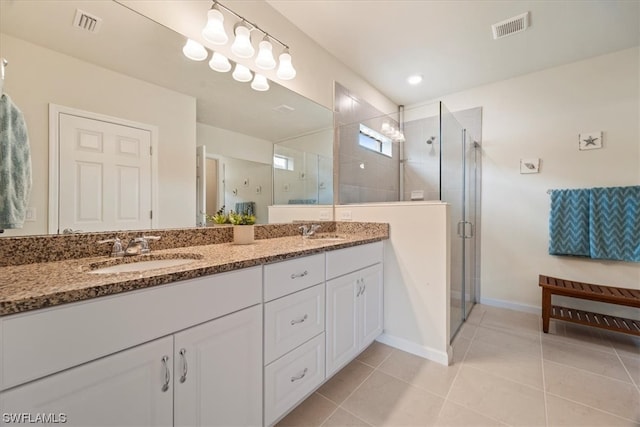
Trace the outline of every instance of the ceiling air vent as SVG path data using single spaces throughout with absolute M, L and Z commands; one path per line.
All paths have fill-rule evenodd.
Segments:
M 500 22 L 492 25 L 493 37 L 494 39 L 498 39 L 504 37 L 524 31 L 528 28 L 529 24 L 529 11 L 519 15 Z
M 92 15 L 79 9 L 76 9 L 76 13 L 74 19 L 74 27 L 94 33 L 98 32 L 102 23 L 102 19 L 98 17 Z

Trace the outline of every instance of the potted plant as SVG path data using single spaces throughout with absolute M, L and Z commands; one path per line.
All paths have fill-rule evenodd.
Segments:
M 254 215 L 247 213 L 237 213 L 230 211 L 228 215 L 229 222 L 233 225 L 234 243 L 237 244 L 251 244 L 254 240 L 254 226 L 256 219 Z
M 212 222 L 216 225 L 232 224 L 231 223 L 229 217 L 229 215 L 224 213 L 225 207 L 226 206 L 222 206 L 214 215 L 206 214 L 207 223 L 208 222 Z

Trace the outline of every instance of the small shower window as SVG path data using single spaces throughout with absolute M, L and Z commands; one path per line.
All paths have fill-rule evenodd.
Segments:
M 378 132 L 367 127 L 360 123 L 359 132 L 359 145 L 364 148 L 371 150 L 388 157 L 392 157 L 392 140 Z
M 294 159 L 291 157 L 284 156 L 275 154 L 277 155 L 274 155 L 273 162 L 274 168 L 293 171 L 294 169 Z

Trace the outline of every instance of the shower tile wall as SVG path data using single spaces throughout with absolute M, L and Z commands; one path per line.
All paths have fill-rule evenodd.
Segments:
M 404 146 L 404 189 L 403 200 L 411 200 L 411 192 L 415 190 L 422 190 L 424 194 L 424 200 L 440 200 L 439 188 L 440 146 L 438 117 L 437 116 L 406 122 L 404 126 L 405 141 Z M 426 143 L 430 140 L 431 144 Z
M 394 142 L 391 158 L 361 147 L 358 142 L 359 138 L 359 127 L 360 123 L 373 129 L 380 129 L 382 122 L 382 113 L 364 101 L 359 99 L 342 86 L 336 83 L 335 94 L 336 116 L 336 123 L 338 127 L 337 138 L 338 151 L 339 199 L 340 204 L 371 202 L 380 202 L 399 201 L 399 146 Z M 379 119 L 369 119 L 376 116 Z

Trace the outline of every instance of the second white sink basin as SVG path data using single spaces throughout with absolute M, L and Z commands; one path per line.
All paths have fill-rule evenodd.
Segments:
M 134 262 L 123 263 L 91 270 L 89 272 L 93 274 L 110 274 L 117 273 L 138 272 L 142 272 L 155 269 L 173 267 L 190 263 L 197 260 L 196 259 L 186 258 L 178 258 L 176 259 L 160 259 Z

